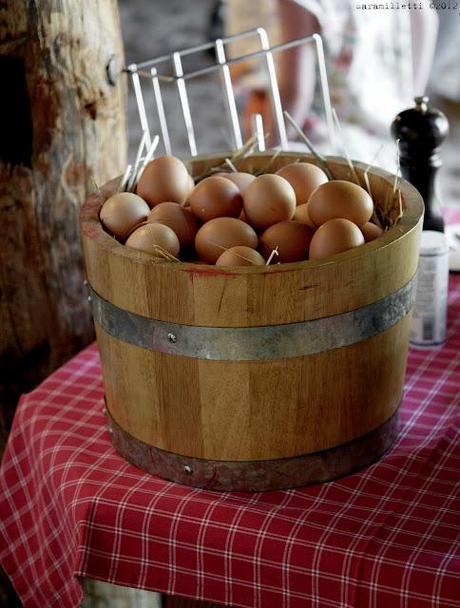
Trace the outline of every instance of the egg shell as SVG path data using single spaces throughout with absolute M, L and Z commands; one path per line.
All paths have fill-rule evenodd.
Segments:
M 147 220 L 150 222 L 158 222 L 168 226 L 175 232 L 179 239 L 182 250 L 188 247 L 194 242 L 195 237 L 200 225 L 197 219 L 191 211 L 174 202 L 165 202 L 159 204 L 152 209 L 149 214 Z
M 383 234 L 383 229 L 376 225 L 370 222 L 368 222 L 359 228 L 363 234 L 366 243 L 374 240 L 379 237 Z
M 239 189 L 242 194 L 249 184 L 253 182 L 256 177 L 250 173 L 242 172 L 233 172 L 231 173 L 220 173 L 216 175 L 227 178 L 234 183 Z
M 273 257 L 273 263 L 279 262 L 284 263 L 295 262 L 308 259 L 309 248 L 313 235 L 313 230 L 306 225 L 299 222 L 287 220 L 273 225 L 266 229 L 260 237 L 260 241 L 259 248 L 265 259 L 268 259 L 273 250 L 277 247 L 278 255 Z
M 326 222 L 319 227 L 314 234 L 310 244 L 309 256 L 310 260 L 321 259 L 339 253 L 343 252 L 360 245 L 364 244 L 364 238 L 360 229 L 352 222 L 343 218 L 336 218 Z
M 149 223 L 143 225 L 133 232 L 126 241 L 125 245 L 144 252 L 153 254 L 157 254 L 156 247 L 160 247 L 174 256 L 178 256 L 180 249 L 180 243 L 178 238 L 174 231 L 168 226 L 158 223 Z
M 146 219 L 138 223 L 134 226 L 133 227 L 125 237 L 124 240 L 125 242 L 133 232 L 142 226 L 143 226 L 148 223 L 147 217 Z
M 210 264 L 214 264 L 223 252 L 225 250 L 238 245 L 241 245 L 256 249 L 258 244 L 258 238 L 252 227 L 239 219 L 226 217 L 219 217 L 211 220 L 203 225 L 199 230 L 195 239 L 195 249 L 200 259 Z
M 250 266 L 265 265 L 265 260 L 259 252 L 254 249 L 244 246 L 236 246 L 228 249 L 221 254 L 216 262 L 216 266 Z
M 242 209 L 243 203 L 242 195 L 236 185 L 226 178 L 217 176 L 213 176 L 206 178 L 196 185 L 189 197 L 188 201 L 195 216 L 205 222 L 218 217 L 238 217 Z
M 190 176 L 183 162 L 179 159 L 173 156 L 161 156 L 149 162 L 142 173 L 137 186 L 137 193 L 146 200 L 151 208 L 158 204 L 164 202 L 176 202 L 180 204 L 185 203 L 190 191 L 191 184 L 190 180 Z
M 280 176 L 273 174 L 265 174 L 257 177 L 245 190 L 243 194 L 245 215 L 252 226 L 259 229 L 264 229 L 283 220 L 288 220 L 293 217 L 296 206 L 296 199 L 294 190 L 287 180 Z
M 247 223 L 248 223 L 248 221 L 246 215 L 244 211 L 244 209 L 243 208 L 238 218 L 239 219 Z
M 116 238 L 123 241 L 134 227 L 141 222 L 147 217 L 150 210 L 146 202 L 139 196 L 133 193 L 125 192 L 121 192 L 113 195 L 106 200 L 101 209 L 100 214 L 100 219 L 105 229 Z
M 302 205 L 307 203 L 312 192 L 320 185 L 327 182 L 328 178 L 324 171 L 314 164 L 302 162 L 288 164 L 275 173 L 285 178 L 291 185 L 295 192 L 297 206 Z
M 189 174 L 189 191 L 187 197 L 187 199 L 189 195 L 190 195 L 193 190 L 195 186 L 195 182 L 193 177 Z
M 314 230 L 317 229 L 315 225 L 312 221 L 309 215 L 308 204 L 303 204 L 296 207 L 293 219 L 301 223 L 305 224 Z
M 310 196 L 309 203 L 309 215 L 314 224 L 318 226 L 331 219 L 338 218 L 344 218 L 350 220 L 358 226 L 362 226 L 369 221 L 372 215 L 374 207 L 372 199 L 368 193 L 362 188 L 356 184 L 342 180 L 332 180 L 317 187 Z

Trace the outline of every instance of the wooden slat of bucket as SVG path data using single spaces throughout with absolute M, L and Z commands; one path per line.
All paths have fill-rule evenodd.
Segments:
M 121 342 L 96 328 L 101 352 L 107 401 L 110 413 L 119 426 L 141 441 L 179 454 L 218 460 L 247 460 L 283 458 L 319 451 L 347 442 L 376 428 L 390 418 L 397 408 L 402 395 L 410 317 L 406 317 L 392 328 L 366 341 L 310 356 L 275 361 L 247 362 L 209 361 L 176 356 L 150 351 Z
M 265 361 L 225 361 L 198 359 L 152 351 L 125 343 L 97 328 L 109 412 L 121 429 L 148 445 L 188 457 L 237 462 L 278 459 L 314 453 L 342 445 L 385 425 L 397 409 L 402 393 L 410 322 L 408 314 L 393 326 L 369 339 L 312 355 Z M 376 241 L 324 261 L 287 264 L 272 267 L 225 270 L 206 265 L 158 262 L 147 255 L 125 248 L 103 232 L 98 217 L 99 206 L 115 186 L 109 184 L 102 198 L 92 197 L 82 209 L 82 230 L 89 283 L 97 294 L 122 309 L 169 323 L 210 327 L 251 327 L 295 323 L 337 315 L 371 304 L 399 290 L 413 278 L 417 263 L 423 204 L 417 192 L 403 180 L 401 190 L 406 210 L 400 223 Z M 393 185 L 393 177 L 376 170 L 369 176 L 376 203 L 381 204 Z M 336 178 L 347 178 L 349 170 L 344 161 L 336 160 L 330 162 Z M 242 160 L 257 169 L 267 163 L 268 154 Z M 299 155 L 285 154 L 276 160 L 279 166 L 293 161 Z M 194 168 L 200 173 L 210 160 L 194 160 Z
M 97 212 L 103 200 L 95 196 L 87 202 L 82 212 L 82 229 L 88 280 L 100 296 L 126 310 L 155 319 L 184 324 L 217 327 L 255 326 L 297 322 L 341 313 L 369 304 L 395 291 L 411 279 L 416 271 L 419 234 L 417 220 L 422 212 L 418 193 L 404 181 L 400 187 L 407 210 L 401 222 L 380 239 L 335 258 L 334 262 L 310 262 L 273 266 L 265 269 L 243 268 L 235 270 L 224 270 L 211 266 L 192 264 L 175 264 L 159 262 L 140 252 L 128 250 L 102 231 Z M 368 175 L 376 202 L 383 200 L 392 185 L 392 178 L 383 172 Z M 338 161 L 331 162 L 336 177 L 347 177 L 349 169 L 345 163 Z M 245 161 L 264 166 L 269 155 L 260 155 L 257 162 L 253 157 Z M 299 156 L 294 154 L 285 154 L 276 162 L 286 164 Z

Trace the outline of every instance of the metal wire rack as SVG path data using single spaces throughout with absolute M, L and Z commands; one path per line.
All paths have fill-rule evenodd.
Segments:
M 274 58 L 274 54 L 306 44 L 313 44 L 316 52 L 319 81 L 328 135 L 331 145 L 334 140 L 334 126 L 322 40 L 318 33 L 270 47 L 268 35 L 264 28 L 259 27 L 236 35 L 195 46 L 138 63 L 133 63 L 123 69 L 130 76 L 136 99 L 140 126 L 147 150 L 151 147 L 152 133 L 158 133 L 166 155 L 174 152 L 169 126 L 168 108 L 164 101 L 162 91 L 162 83 L 172 83 L 177 89 L 181 113 L 189 150 L 192 157 L 198 155 L 198 146 L 189 97 L 188 85 L 195 79 L 214 72 L 220 72 L 222 93 L 226 108 L 226 116 L 230 129 L 232 150 L 237 150 L 243 147 L 243 138 L 230 66 L 245 61 L 258 60 L 262 63 L 268 77 L 268 92 L 270 98 L 279 148 L 286 151 L 289 147 Z M 184 58 L 199 53 L 214 50 L 215 62 L 205 67 L 187 72 L 184 68 Z M 243 39 L 252 39 L 260 48 L 254 52 L 236 57 L 228 58 L 228 45 Z M 254 115 L 253 128 L 259 150 L 265 149 L 265 135 L 261 115 Z M 145 95 L 153 96 L 155 113 L 146 113 Z M 168 73 L 159 73 L 166 68 Z

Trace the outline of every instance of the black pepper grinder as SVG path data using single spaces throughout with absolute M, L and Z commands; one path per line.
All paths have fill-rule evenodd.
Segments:
M 448 134 L 449 126 L 446 116 L 440 111 L 429 106 L 429 97 L 424 96 L 415 98 L 415 108 L 405 110 L 397 115 L 391 126 L 391 133 L 395 140 L 399 140 L 399 147 L 401 174 L 407 180 L 420 192 L 425 204 L 425 210 L 423 230 L 432 230 L 444 232 L 444 221 L 442 217 L 440 207 L 435 196 L 435 180 L 437 172 L 442 164 L 439 153 L 440 146 Z

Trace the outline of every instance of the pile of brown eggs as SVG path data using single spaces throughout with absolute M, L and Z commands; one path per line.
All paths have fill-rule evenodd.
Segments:
M 217 173 L 203 179 L 196 185 L 183 162 L 173 156 L 163 156 L 151 161 L 144 170 L 138 182 L 136 193 L 119 192 L 107 199 L 100 211 L 100 219 L 106 231 L 126 246 L 157 255 L 160 250 L 183 261 L 196 261 L 223 266 L 246 266 L 319 259 L 348 250 L 378 237 L 382 234 L 382 229 L 370 221 L 374 210 L 373 200 L 366 190 L 351 182 L 339 180 L 330 180 L 321 169 L 311 163 L 299 162 L 286 165 L 274 174 L 253 175 L 241 172 Z

